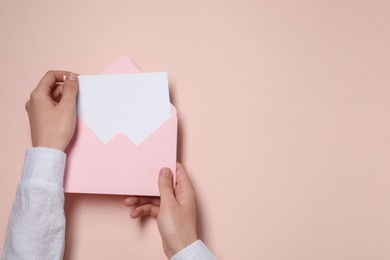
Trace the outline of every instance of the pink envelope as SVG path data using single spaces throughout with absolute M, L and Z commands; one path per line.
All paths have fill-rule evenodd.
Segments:
M 169 167 L 175 176 L 176 163 L 177 121 L 177 114 L 176 109 L 171 103 L 171 117 L 150 134 L 146 139 L 136 146 L 125 134 L 120 133 L 113 137 L 108 143 L 104 144 L 88 126 L 78 117 L 77 122 L 76 131 L 72 141 L 67 150 L 68 156 L 67 166 L 65 174 L 64 185 L 65 192 L 72 193 L 83 193 L 106 194 L 159 196 L 158 183 L 158 178 L 159 172 L 162 167 Z M 105 70 L 102 74 L 111 74 L 140 73 L 136 66 L 126 57 L 121 57 L 113 64 Z

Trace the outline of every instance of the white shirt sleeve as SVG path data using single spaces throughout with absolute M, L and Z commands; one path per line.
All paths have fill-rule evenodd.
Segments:
M 16 195 L 9 218 L 4 244 L 2 259 L 7 260 L 31 259 L 52 260 L 62 259 L 64 250 L 65 230 L 63 180 L 66 158 L 65 153 L 54 149 L 37 147 L 27 149 L 20 183 L 18 185 Z
M 171 256 L 171 260 L 216 260 L 217 258 L 210 251 L 206 246 L 201 240 L 197 240 L 180 251 L 172 257 Z

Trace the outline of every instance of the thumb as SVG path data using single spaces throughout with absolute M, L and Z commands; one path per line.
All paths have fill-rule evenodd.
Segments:
M 69 73 L 66 78 L 64 82 L 63 87 L 61 102 L 60 103 L 66 102 L 66 103 L 70 102 L 75 104 L 76 100 L 78 89 L 78 83 L 77 74 L 73 73 Z
M 161 199 L 162 202 L 166 201 L 175 200 L 174 190 L 173 183 L 173 178 L 172 173 L 170 169 L 165 167 L 160 170 L 159 179 L 158 183 Z

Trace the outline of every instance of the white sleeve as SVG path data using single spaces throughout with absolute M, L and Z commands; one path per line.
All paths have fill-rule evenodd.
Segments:
M 65 228 L 63 180 L 66 158 L 66 154 L 58 150 L 47 148 L 37 147 L 27 149 L 20 183 L 18 185 L 16 195 L 9 218 L 7 230 L 5 238 L 2 258 L 3 260 L 26 259 L 58 260 L 63 258 L 65 238 Z
M 217 258 L 210 251 L 206 246 L 201 240 L 197 240 L 174 255 L 171 259 L 172 260 L 216 260 Z

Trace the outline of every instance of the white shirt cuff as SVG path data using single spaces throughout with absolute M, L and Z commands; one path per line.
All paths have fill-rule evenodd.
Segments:
M 217 259 L 210 251 L 206 246 L 201 240 L 197 240 L 180 251 L 171 258 L 171 260 L 213 260 Z
M 63 186 L 63 180 L 66 161 L 66 154 L 62 151 L 50 148 L 40 147 L 34 147 L 26 149 L 25 158 L 25 162 L 23 172 L 21 179 L 22 182 L 31 181 L 46 182 Z

